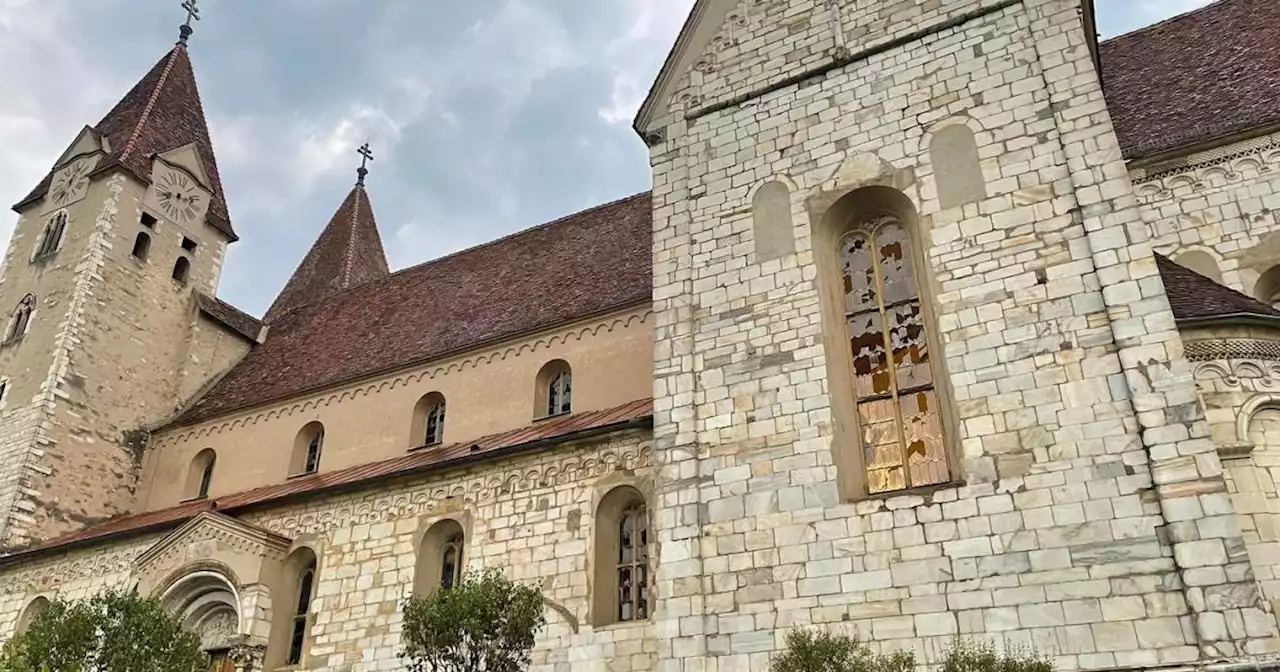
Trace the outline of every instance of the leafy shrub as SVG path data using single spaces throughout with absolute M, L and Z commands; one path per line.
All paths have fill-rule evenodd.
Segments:
M 875 653 L 855 637 L 830 633 L 825 631 L 793 630 L 786 635 L 787 650 L 772 661 L 771 672 L 910 672 L 915 665 L 914 652 L 901 651 L 890 654 Z
M 0 652 L 0 672 L 137 672 L 140 661 L 147 661 L 147 669 L 169 672 L 208 672 L 210 660 L 202 650 L 199 636 L 186 628 L 155 599 L 142 598 L 135 592 L 108 592 L 84 600 L 73 602 L 54 600 L 31 622 L 25 632 L 12 638 Z
M 940 672 L 1053 672 L 1054 666 L 1050 660 L 1034 652 L 1006 648 L 1005 653 L 998 653 L 993 645 L 987 642 L 976 642 L 957 640 L 949 649 L 940 668 Z
M 436 591 L 427 596 L 410 598 L 403 605 L 404 623 L 403 648 L 399 655 L 412 672 L 517 672 L 529 666 L 536 634 L 545 624 L 542 595 L 537 588 L 511 582 L 495 569 L 469 574 L 451 589 Z

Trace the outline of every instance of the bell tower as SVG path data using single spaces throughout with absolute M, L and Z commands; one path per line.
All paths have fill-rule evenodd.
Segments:
M 5 321 L 0 350 L 0 553 L 40 543 L 130 511 L 135 499 L 136 475 L 146 449 L 147 430 L 170 415 L 180 402 L 181 373 L 191 354 L 192 329 L 200 297 L 215 292 L 227 244 L 235 240 L 187 45 L 199 9 L 189 0 L 179 40 L 97 124 L 83 128 L 42 179 L 13 209 L 20 215 L 0 270 L 0 315 Z

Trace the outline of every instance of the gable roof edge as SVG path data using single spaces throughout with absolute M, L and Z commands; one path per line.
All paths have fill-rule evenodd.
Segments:
M 736 4 L 733 0 L 697 0 L 685 22 L 674 45 L 668 54 L 644 101 L 640 107 L 633 121 L 633 128 L 643 139 L 650 132 L 649 126 L 655 118 L 658 104 L 669 96 L 670 89 L 689 65 L 688 60 L 690 53 L 699 54 L 701 50 L 694 51 L 693 47 L 699 42 L 703 47 L 710 42 L 710 35 L 705 35 L 703 40 L 697 40 L 697 30 L 708 17 L 719 17 L 714 24 L 718 27 Z

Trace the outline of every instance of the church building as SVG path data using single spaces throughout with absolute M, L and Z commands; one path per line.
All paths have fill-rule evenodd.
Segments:
M 218 672 L 398 670 L 403 598 L 451 587 L 467 569 L 496 568 L 543 591 L 548 622 L 534 652 L 534 672 L 765 672 L 793 628 L 826 627 L 933 664 L 957 637 L 1035 648 L 1062 670 L 1186 669 L 1280 660 L 1280 5 L 1273 0 L 1225 0 L 1107 42 L 1096 39 L 1093 0 L 698 0 L 633 124 L 651 157 L 653 189 L 401 271 L 389 271 L 365 168 L 261 320 L 216 297 L 226 249 L 253 228 L 232 221 L 196 83 L 189 29 L 96 124 L 85 126 L 22 201 L 0 279 L 0 641 L 22 631 L 50 600 L 130 587 L 157 597 L 200 634 Z

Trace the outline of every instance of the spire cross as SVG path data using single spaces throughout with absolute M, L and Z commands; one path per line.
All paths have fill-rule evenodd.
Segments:
M 181 4 L 182 8 L 186 10 L 187 14 L 186 22 L 180 28 L 180 35 L 179 44 L 186 45 L 189 38 L 193 32 L 192 21 L 200 21 L 199 10 L 197 6 L 197 0 L 186 0 Z
M 356 152 L 362 156 L 361 165 L 357 172 L 358 176 L 357 185 L 364 185 L 364 179 L 368 173 L 367 162 L 374 160 L 373 153 L 367 140 Z

